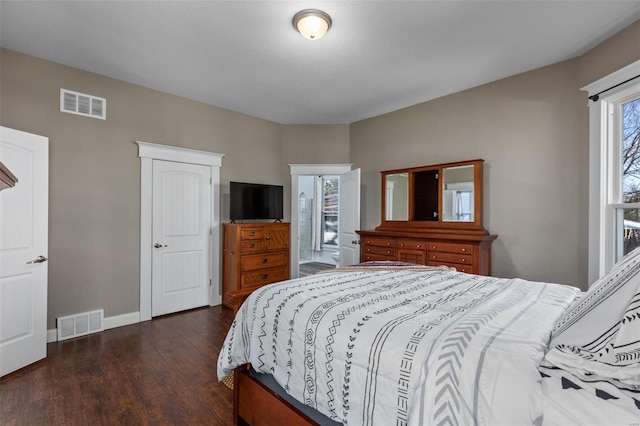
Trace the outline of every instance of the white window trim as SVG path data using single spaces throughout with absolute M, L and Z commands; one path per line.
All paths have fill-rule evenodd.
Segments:
M 599 101 L 589 101 L 589 221 L 588 280 L 590 286 L 613 265 L 614 254 L 612 250 L 605 250 L 604 242 L 608 240 L 610 234 L 614 228 L 613 214 L 607 212 L 614 189 L 610 187 L 608 176 L 613 172 L 611 168 L 613 163 L 608 141 L 613 130 L 610 115 L 613 104 L 624 90 L 639 83 L 636 79 L 600 95 Z M 590 97 L 640 74 L 640 60 L 639 60 L 580 89 L 587 91 Z

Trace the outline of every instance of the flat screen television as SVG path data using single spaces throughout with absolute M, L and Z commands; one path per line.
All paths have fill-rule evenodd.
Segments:
M 230 221 L 243 220 L 271 219 L 280 220 L 283 218 L 283 186 L 259 184 L 252 183 L 230 182 Z

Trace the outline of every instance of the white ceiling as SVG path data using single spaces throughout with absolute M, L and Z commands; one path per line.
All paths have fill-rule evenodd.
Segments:
M 597 1 L 564 0 L 450 1 L 118 1 L 0 1 L 0 6 L 0 43 L 2 47 L 275 122 L 287 124 L 350 123 L 578 56 L 640 18 L 640 1 L 601 0 Z M 294 30 L 291 21 L 295 13 L 306 8 L 320 8 L 332 16 L 333 26 L 324 38 L 314 41 L 306 40 Z

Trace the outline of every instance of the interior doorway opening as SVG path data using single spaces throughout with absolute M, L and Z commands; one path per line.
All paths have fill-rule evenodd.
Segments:
M 299 176 L 298 201 L 299 270 L 300 276 L 310 275 L 322 270 L 335 268 L 339 263 L 339 216 L 340 212 L 339 185 L 340 180 L 338 175 L 319 175 L 315 176 Z

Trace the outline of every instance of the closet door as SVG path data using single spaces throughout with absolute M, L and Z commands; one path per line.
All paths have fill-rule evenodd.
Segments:
M 157 316 L 207 305 L 209 301 L 210 267 L 211 203 L 211 174 L 210 167 L 206 166 L 167 161 L 155 160 L 153 164 L 153 225 L 152 286 L 152 315 Z

